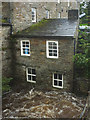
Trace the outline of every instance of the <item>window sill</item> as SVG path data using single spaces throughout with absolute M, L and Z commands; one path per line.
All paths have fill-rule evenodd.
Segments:
M 53 85 L 54 88 L 63 88 L 63 85 L 62 87 L 60 86 L 55 86 Z
M 49 57 L 49 56 L 46 58 L 58 59 L 58 57 Z
M 20 55 L 24 57 L 27 56 L 31 56 L 29 55 Z
M 33 81 L 27 80 L 27 82 L 36 83 L 36 81 Z

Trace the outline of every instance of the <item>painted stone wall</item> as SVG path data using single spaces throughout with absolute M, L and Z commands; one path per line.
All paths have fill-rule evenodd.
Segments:
M 14 75 L 15 79 L 15 83 L 16 85 L 19 81 L 20 86 L 24 86 L 25 88 L 25 85 L 29 87 L 27 88 L 34 87 L 41 90 L 50 90 L 54 89 L 58 90 L 58 88 L 53 88 L 52 85 L 52 76 L 54 72 L 58 73 L 63 74 L 64 84 L 64 88 L 59 90 L 64 91 L 69 91 L 73 89 L 73 63 L 72 59 L 74 52 L 74 44 L 72 39 L 68 39 L 64 38 L 60 39 L 55 39 L 33 38 L 29 39 L 30 41 L 31 56 L 21 56 L 20 43 L 21 40 L 29 40 L 26 38 L 20 38 L 16 40 L 16 55 L 15 65 L 16 63 Z M 46 57 L 46 40 L 51 40 L 58 41 L 59 45 L 59 58 L 57 59 L 51 59 Z M 32 67 L 36 69 L 36 84 L 28 82 L 27 83 L 26 76 L 26 68 L 28 67 Z

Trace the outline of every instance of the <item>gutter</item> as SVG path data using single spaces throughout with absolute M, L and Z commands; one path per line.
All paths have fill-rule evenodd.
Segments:
M 13 34 L 12 37 L 21 38 L 26 38 L 24 37 L 29 38 L 54 38 L 63 39 L 61 38 L 70 39 L 75 37 L 73 36 L 54 36 L 46 35 L 48 36 L 42 35 L 30 35 L 26 34 L 28 35 L 24 34 Z

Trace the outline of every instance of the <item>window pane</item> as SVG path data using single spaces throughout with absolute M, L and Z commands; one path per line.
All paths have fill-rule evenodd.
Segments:
M 36 9 L 34 8 L 32 8 L 32 20 L 33 22 L 36 18 Z
M 54 79 L 57 79 L 57 74 L 54 74 Z
M 52 42 L 47 43 L 51 46 L 52 44 Z
M 62 86 L 62 81 L 59 81 L 59 86 Z
M 31 75 L 28 75 L 28 80 L 31 80 Z
M 57 50 L 52 51 L 55 53 L 57 53 Z
M 32 69 L 32 74 L 36 74 L 36 73 L 35 69 Z
M 34 18 L 31 19 L 34 20 Z
M 54 85 L 57 85 L 57 81 L 55 79 L 54 81 Z
M 51 53 L 49 53 L 49 56 L 53 56 L 53 54 Z
M 36 76 L 32 76 L 32 80 L 35 81 L 36 81 Z
M 26 44 L 29 44 L 29 42 L 26 42 Z
M 23 44 L 23 47 L 25 47 L 25 44 Z
M 25 54 L 25 49 L 23 49 L 23 54 Z
M 34 14 L 34 11 L 32 11 L 32 14 Z
M 35 12 L 36 10 L 36 8 L 32 8 L 32 12 Z
M 53 42 L 53 45 L 57 45 L 57 43 Z
M 25 42 L 22 43 L 25 44 Z
M 25 54 L 28 54 L 29 53 L 29 49 L 25 49 Z
M 58 55 L 54 53 L 54 56 L 56 56 Z
M 36 16 L 33 14 L 32 17 L 33 18 Z
M 53 49 L 57 49 L 57 46 L 53 46 Z
M 50 53 L 52 53 L 52 50 L 49 50 Z
M 29 47 L 29 44 L 27 44 L 26 47 Z
M 59 74 L 59 79 L 62 80 L 62 74 Z
M 31 68 L 28 68 L 28 74 L 31 74 Z
M 49 49 L 52 49 L 52 46 L 49 46 Z

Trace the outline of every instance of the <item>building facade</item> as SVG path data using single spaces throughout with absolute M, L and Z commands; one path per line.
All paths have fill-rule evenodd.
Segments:
M 7 19 L 13 26 L 13 33 L 15 33 L 24 29 L 28 28 L 28 26 L 29 26 L 39 21 L 40 21 L 45 18 L 45 19 L 64 18 L 68 18 L 68 11 L 74 9 L 78 10 L 79 8 L 79 3 L 75 0 L 75 2 L 58 2 L 60 3 L 56 2 L 35 2 L 37 3 L 33 2 L 31 3 L 25 2 L 27 3 L 23 2 L 13 2 L 7 3 L 3 2 L 2 5 L 2 17 L 3 19 Z
M 12 77 L 13 79 L 13 84 L 17 87 L 25 87 L 30 88 L 35 87 L 36 89 L 43 90 L 51 90 L 55 88 L 55 89 L 63 91 L 72 91 L 73 89 L 73 56 L 75 52 L 75 47 L 77 39 L 78 33 L 77 35 L 78 23 L 78 17 L 75 17 L 75 20 L 70 19 L 70 15 L 68 20 L 68 16 L 69 10 L 74 9 L 70 6 L 74 4 L 63 3 L 59 2 L 61 3 L 29 3 L 31 4 L 25 3 L 13 3 L 7 4 L 3 3 L 3 9 L 5 9 L 4 5 L 6 5 L 10 12 L 10 15 L 5 14 L 5 10 L 1 12 L 3 13 L 3 19 L 7 19 L 8 23 L 3 23 L 2 31 L 3 35 L 2 43 L 3 65 L 3 70 L 2 68 L 3 73 L 3 77 Z M 74 7 L 76 15 L 75 13 L 73 16 L 74 18 L 74 15 L 78 16 L 77 7 L 78 6 Z M 21 85 L 16 85 L 19 83 Z M 30 29 L 28 28 L 30 25 Z

